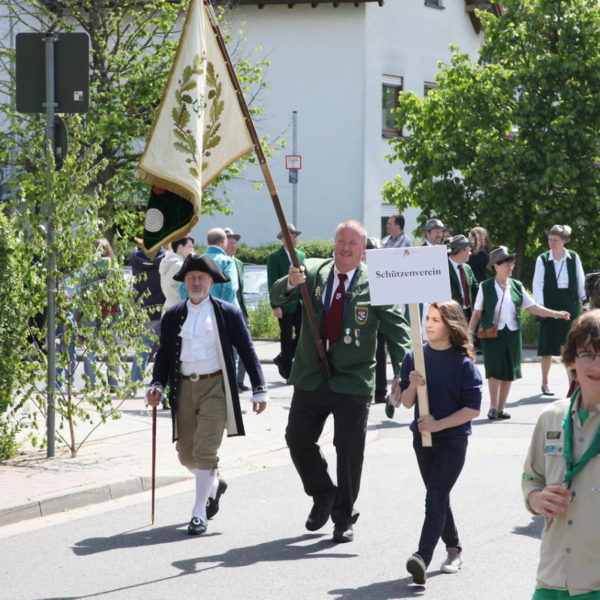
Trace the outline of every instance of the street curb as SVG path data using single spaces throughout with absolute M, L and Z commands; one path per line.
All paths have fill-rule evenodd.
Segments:
M 58 492 L 41 496 L 31 501 L 10 505 L 0 509 L 0 527 L 30 519 L 41 517 L 119 498 L 128 495 L 150 490 L 151 486 L 151 478 L 147 476 L 136 476 L 97 483 L 82 485 L 67 491 Z M 190 479 L 190 476 L 165 476 L 156 478 L 156 488 L 177 483 Z

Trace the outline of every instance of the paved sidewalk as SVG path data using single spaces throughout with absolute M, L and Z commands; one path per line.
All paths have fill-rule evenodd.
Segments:
M 45 451 L 27 453 L 14 459 L 0 463 L 0 527 L 13 523 L 112 499 L 150 489 L 151 481 L 151 411 L 145 407 L 144 390 L 140 388 L 139 397 L 122 401 L 120 408 L 123 414 L 121 419 L 107 422 L 96 429 L 74 459 L 57 444 L 55 458 L 46 458 Z M 284 434 L 293 387 L 284 384 L 271 362 L 279 350 L 279 343 L 267 341 L 256 341 L 255 345 L 269 384 L 271 401 L 267 411 L 260 415 L 252 414 L 249 391 L 241 395 L 242 405 L 247 411 L 245 416 L 246 436 L 225 439 L 220 452 L 221 459 L 220 466 L 228 477 L 289 462 L 289 454 L 285 445 Z M 191 475 L 179 464 L 171 440 L 171 420 L 169 411 L 157 410 L 157 487 L 191 479 Z M 524 363 L 536 360 L 534 351 L 524 350 Z M 330 419 L 324 433 L 324 443 L 332 438 Z M 86 434 L 90 429 L 81 425 L 79 435 Z

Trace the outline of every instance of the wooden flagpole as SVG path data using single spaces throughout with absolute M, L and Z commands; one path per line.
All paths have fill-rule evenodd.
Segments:
M 419 372 L 425 379 L 426 377 L 421 328 L 421 321 L 419 307 L 419 303 L 409 303 L 409 313 L 411 330 L 413 354 L 415 370 Z M 417 397 L 419 412 L 419 416 L 425 416 L 430 414 L 429 409 L 427 386 L 417 386 Z M 430 432 L 421 432 L 421 438 L 423 447 L 432 447 L 432 436 Z
M 245 119 L 246 125 L 256 153 L 283 235 L 285 246 L 288 251 L 291 260 L 294 267 L 300 267 L 292 240 L 270 170 L 253 122 L 225 44 L 220 32 L 210 0 L 203 0 L 210 18 L 211 26 L 215 34 L 219 48 L 225 61 L 231 82 L 234 87 L 240 108 Z M 300 284 L 300 291 L 319 358 L 323 373 L 327 378 L 331 377 L 331 370 L 310 297 L 306 284 Z

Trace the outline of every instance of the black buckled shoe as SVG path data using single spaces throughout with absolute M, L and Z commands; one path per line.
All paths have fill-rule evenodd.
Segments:
M 336 524 L 334 528 L 333 536 L 332 541 L 335 543 L 345 543 L 352 542 L 354 537 L 352 525 L 342 525 Z
M 200 535 L 206 532 L 207 528 L 207 524 L 204 521 L 197 517 L 193 517 L 190 522 L 187 529 L 189 535 Z
M 209 497 L 206 506 L 206 511 L 207 519 L 211 519 L 218 513 L 219 509 L 219 501 L 222 494 L 224 494 L 228 486 L 224 479 L 219 479 L 216 495 L 214 499 Z

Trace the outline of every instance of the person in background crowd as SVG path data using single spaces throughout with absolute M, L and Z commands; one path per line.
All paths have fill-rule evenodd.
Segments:
M 289 380 L 292 365 L 300 333 L 302 321 L 302 310 L 299 302 L 288 303 L 284 306 L 271 303 L 273 314 L 277 318 L 280 331 L 280 353 L 273 359 L 283 380 Z M 267 266 L 268 286 L 270 291 L 278 279 L 287 275 L 292 262 L 284 243 L 283 232 L 279 231 L 277 238 L 282 242 L 282 246 L 267 257 Z M 287 224 L 294 247 L 296 247 L 301 231 L 297 230 L 293 224 Z M 296 255 L 299 264 L 303 265 L 306 257 L 304 252 L 295 248 Z
M 479 322 L 483 331 L 478 332 L 482 345 L 486 377 L 488 381 L 490 400 L 490 408 L 487 415 L 490 420 L 509 419 L 511 415 L 504 410 L 513 380 L 521 378 L 521 357 L 522 345 L 519 312 L 524 309 L 537 316 L 568 320 L 570 316 L 568 312 L 551 310 L 535 303 L 523 287 L 522 283 L 510 277 L 514 268 L 514 254 L 510 254 L 504 245 L 490 251 L 490 267 L 496 275 L 480 284 L 469 326 L 470 333 L 474 336 Z
M 398 306 L 371 306 L 367 269 L 361 258 L 366 247 L 367 235 L 363 225 L 355 221 L 344 221 L 336 228 L 334 257 L 320 261 L 314 260 L 308 268 L 289 266 L 289 275 L 276 281 L 271 290 L 271 302 L 277 307 L 300 300 L 298 285 L 307 283 L 316 320 L 324 336 L 328 363 L 333 376 L 325 377 L 310 328 L 304 318 L 291 375 L 294 391 L 286 431 L 286 439 L 292 459 L 302 481 L 306 494 L 312 497 L 313 505 L 305 525 L 310 532 L 323 528 L 331 516 L 334 523 L 333 542 L 338 543 L 351 542 L 354 537 L 353 526 L 359 515 L 354 506 L 359 492 L 369 408 L 373 394 L 377 332 L 382 331 L 386 337 L 395 375 L 399 374 L 401 362 L 410 343 L 410 332 Z M 334 435 L 337 459 L 337 486 L 330 478 L 327 462 L 317 444 L 328 415 L 333 415 Z
M 225 231 L 220 228 L 213 228 L 207 232 L 207 244 L 206 255 L 213 259 L 223 273 L 229 280 L 225 282 L 215 282 L 210 291 L 210 295 L 230 303 L 239 308 L 239 304 L 237 295 L 239 288 L 238 272 L 234 259 L 229 256 L 226 251 L 227 245 L 227 237 Z
M 450 504 L 450 493 L 460 474 L 464 465 L 469 436 L 472 432 L 471 422 L 480 413 L 482 380 L 474 361 L 475 354 L 467 329 L 467 325 L 461 306 L 455 301 L 433 303 L 429 306 L 426 324 L 428 342 L 424 345 L 425 377 L 415 369 L 413 353 L 409 352 L 403 361 L 400 385 L 396 392 L 397 399 L 407 408 L 414 408 L 415 417 L 410 426 L 413 436 L 413 446 L 421 475 L 426 487 L 425 516 L 417 552 L 410 556 L 406 566 L 416 584 L 425 585 L 426 571 L 441 536 L 448 554 L 440 569 L 444 573 L 457 573 L 462 564 L 462 548 Z M 417 387 L 427 385 L 430 415 L 420 416 L 417 401 Z M 425 432 L 431 433 L 433 446 L 423 447 L 421 436 Z
M 226 251 L 228 255 L 234 260 L 237 272 L 239 285 L 237 295 L 237 300 L 247 325 L 248 325 L 248 314 L 244 297 L 244 267 L 243 262 L 236 257 L 235 254 L 239 240 L 241 239 L 241 235 L 234 233 L 231 228 L 224 228 L 227 238 L 227 246 Z M 243 363 L 238 357 L 237 361 L 236 378 L 239 392 L 247 391 L 250 388 L 244 384 L 244 380 L 246 373 Z
M 423 245 L 427 246 L 436 245 L 441 245 L 443 237 L 444 225 L 440 219 L 433 218 L 426 221 L 424 231 L 425 241 Z
M 404 232 L 405 222 L 404 216 L 400 214 L 389 216 L 387 223 L 386 230 L 388 234 L 381 242 L 381 248 L 395 248 L 408 246 L 412 246 L 412 239 Z
M 214 283 L 227 283 L 227 278 L 208 255 L 190 254 L 174 277 L 176 281 L 184 281 L 189 298 L 178 303 L 165 312 L 162 319 L 160 343 L 154 366 L 151 385 L 147 392 L 148 403 L 155 407 L 160 401 L 165 387 L 169 385 L 169 396 L 173 425 L 173 437 L 180 463 L 191 471 L 195 478 L 196 495 L 191 517 L 187 530 L 190 535 L 200 535 L 206 532 L 208 520 L 218 512 L 220 498 L 227 488 L 226 482 L 218 477 L 218 454 L 225 428 L 230 436 L 245 435 L 242 414 L 236 383 L 233 348 L 236 348 L 247 369 L 253 387 L 252 392 L 253 411 L 258 414 L 262 413 L 268 400 L 267 389 L 261 367 L 240 309 L 209 294 Z
M 570 397 L 554 402 L 543 410 L 534 429 L 522 476 L 522 491 L 527 509 L 534 514 L 543 516 L 546 520 L 542 535 L 536 588 L 531 600 L 600 600 L 600 522 L 599 516 L 600 448 L 600 309 L 582 313 L 573 323 L 562 350 L 562 363 L 572 372 L 572 378 L 580 383 Z
M 131 255 L 130 260 L 133 275 L 136 279 L 134 287 L 142 301 L 142 306 L 149 320 L 145 323 L 145 328 L 151 335 L 143 335 L 143 342 L 147 349 L 139 355 L 133 357 L 131 377 L 132 382 L 142 381 L 144 373 L 150 359 L 157 349 L 160 332 L 160 323 L 165 297 L 161 288 L 161 279 L 158 267 L 165 256 L 165 252 L 162 247 L 153 259 L 148 259 L 142 249 L 138 247 Z M 157 339 L 151 339 L 153 335 Z
M 172 278 L 179 270 L 185 258 L 189 255 L 194 252 L 194 238 L 190 236 L 186 236 L 171 243 L 171 251 L 166 251 L 164 257 L 159 266 L 160 281 L 162 291 L 165 297 L 165 310 L 169 308 L 181 300 L 179 292 L 179 284 Z
M 548 384 L 548 377 L 552 362 L 552 356 L 559 356 L 572 321 L 577 317 L 586 298 L 585 285 L 585 276 L 579 256 L 574 251 L 564 248 L 571 238 L 571 228 L 567 225 L 554 225 L 547 233 L 549 250 L 541 254 L 536 260 L 533 282 L 533 295 L 536 302 L 553 309 L 568 311 L 571 316 L 571 321 L 560 321 L 544 319 L 540 322 L 537 353 L 541 358 L 542 382 L 541 387 L 542 395 L 554 396 Z
M 489 252 L 493 249 L 488 231 L 482 227 L 475 227 L 469 231 L 469 241 L 471 245 L 471 254 L 468 263 L 479 283 L 492 276 L 488 270 Z
M 445 227 L 442 234 L 442 239 L 441 244 L 448 244 L 448 243 L 453 236 L 454 238 L 454 229 L 450 227 Z
M 452 299 L 459 303 L 462 307 L 465 318 L 468 323 L 472 313 L 472 309 L 477 293 L 479 285 L 472 270 L 467 263 L 471 252 L 469 242 L 464 235 L 457 235 L 450 239 L 448 243 L 450 285 Z

